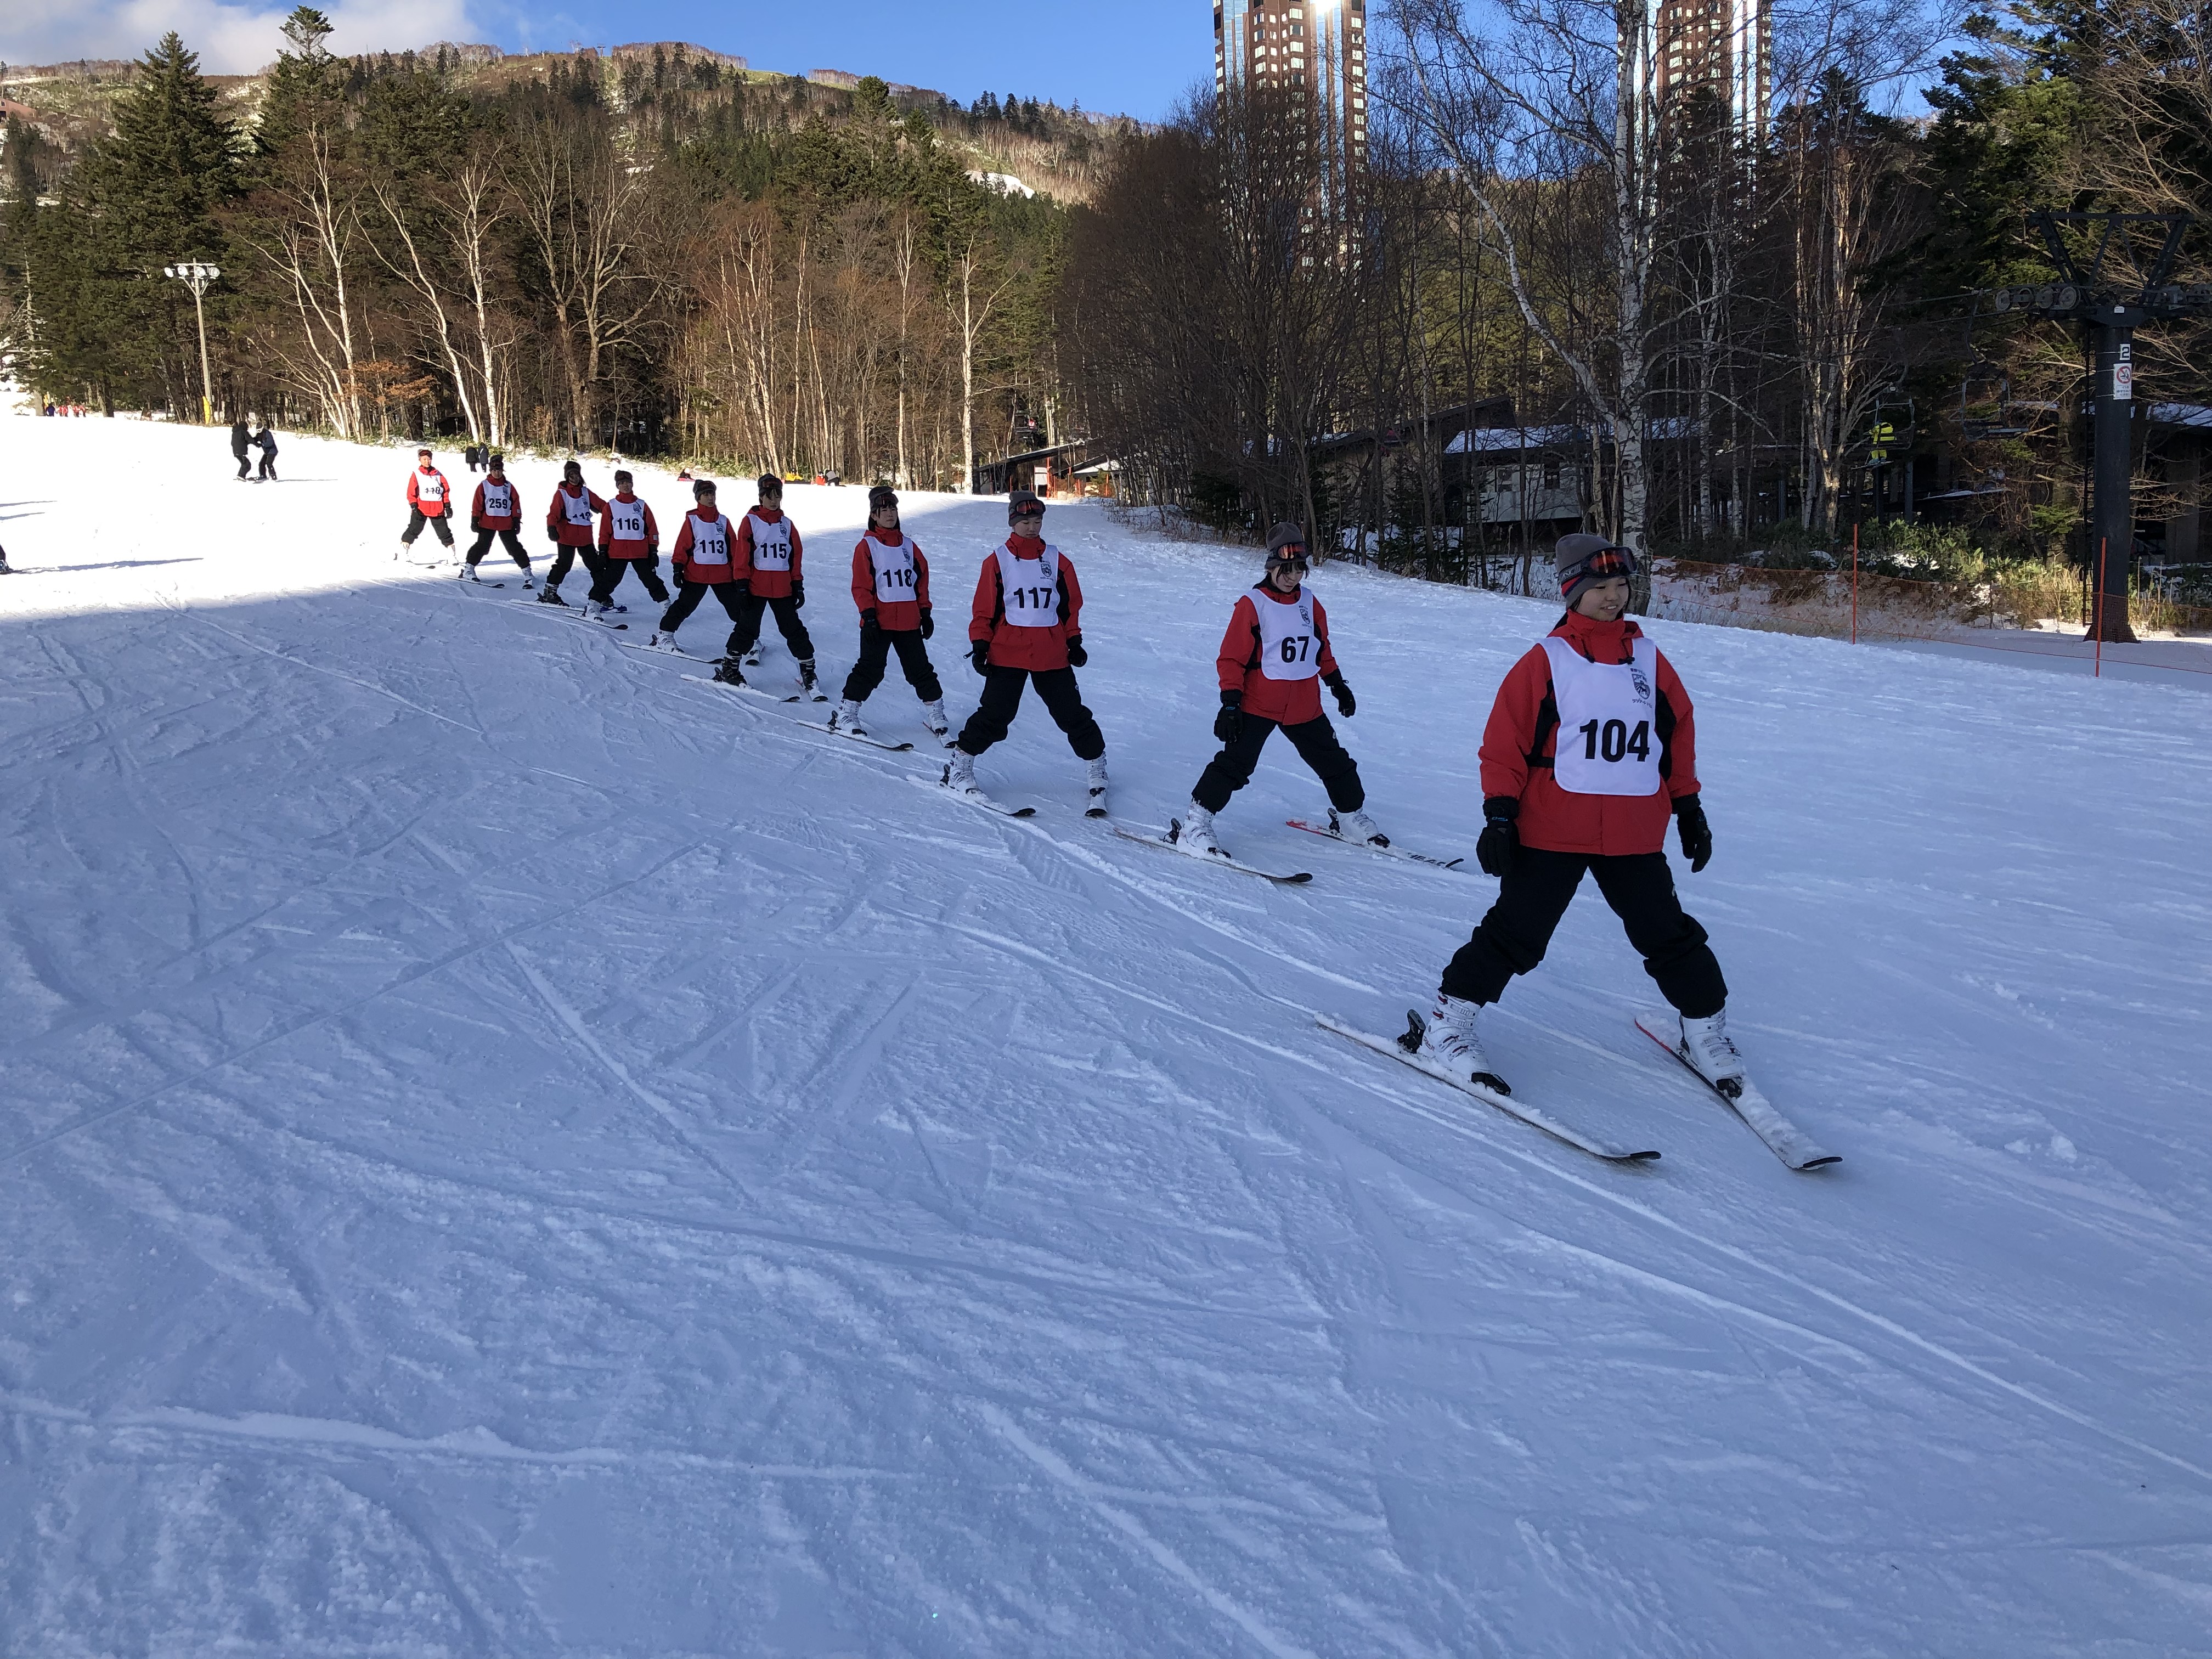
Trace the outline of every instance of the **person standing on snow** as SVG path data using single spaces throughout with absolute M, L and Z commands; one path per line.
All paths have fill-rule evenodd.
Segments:
M 1705 869 L 1713 848 L 1696 777 L 1692 705 L 1674 669 L 1625 614 L 1636 555 L 1596 535 L 1577 533 L 1559 541 L 1555 565 L 1568 611 L 1549 635 L 1514 665 L 1498 693 L 1479 750 L 1486 824 L 1476 846 L 1479 864 L 1500 881 L 1498 899 L 1447 967 L 1418 1052 L 1462 1079 L 1510 1093 L 1486 1057 L 1475 1030 L 1479 1008 L 1498 1000 L 1512 976 L 1534 969 L 1585 872 L 1590 873 L 1680 1022 L 1683 1051 L 1696 1070 L 1725 1095 L 1741 1089 L 1745 1067 L 1725 1029 L 1726 984 L 1705 929 L 1682 909 L 1662 846 L 1670 813 L 1693 873 Z
M 1237 599 L 1216 659 L 1222 707 L 1212 728 L 1224 746 L 1204 769 L 1184 818 L 1170 827 L 1170 840 L 1193 854 L 1221 853 L 1213 831 L 1213 817 L 1249 780 L 1266 741 L 1279 727 L 1322 783 L 1331 801 L 1330 824 L 1345 839 L 1387 847 L 1389 842 L 1364 810 L 1365 796 L 1356 763 L 1340 742 L 1322 707 L 1318 686 L 1327 684 L 1344 719 L 1352 717 L 1357 703 L 1333 654 L 1326 611 L 1304 586 L 1308 564 L 1304 531 L 1298 524 L 1284 522 L 1271 532 L 1263 580 Z
M 896 648 L 903 673 L 921 702 L 928 730 L 941 741 L 949 731 L 941 685 L 925 645 L 933 633 L 928 563 L 919 546 L 900 527 L 897 493 L 886 484 L 870 490 L 870 526 L 853 553 L 851 592 L 860 615 L 860 653 L 842 690 L 842 700 L 830 721 L 832 730 L 864 737 L 860 708 L 884 680 L 890 652 Z
M 743 640 L 733 653 L 742 658 L 752 653 L 758 639 L 764 613 L 770 611 L 799 669 L 803 689 L 811 694 L 817 684 L 812 641 L 799 612 L 805 603 L 802 540 L 796 526 L 781 511 L 782 480 L 776 474 L 766 473 L 757 482 L 758 504 L 738 522 L 737 562 L 748 570 L 745 620 L 739 624 Z
M 258 470 L 256 474 L 256 481 L 278 481 L 274 465 L 278 447 L 265 416 L 252 441 L 260 452 Z
M 231 450 L 238 466 L 236 480 L 246 481 L 249 475 L 249 452 L 253 440 L 249 416 L 235 420 L 231 426 L 229 438 Z
M 1007 735 L 1025 686 L 1032 684 L 1078 757 L 1088 763 L 1091 810 L 1103 813 L 1107 785 L 1103 733 L 1082 701 L 1074 670 L 1088 663 L 1080 626 L 1081 593 L 1074 567 L 1060 550 L 1041 539 L 1045 506 L 1031 491 L 1022 490 L 1009 498 L 1009 538 L 984 560 L 979 575 L 969 628 L 971 665 L 987 682 L 978 708 L 961 732 L 943 782 L 957 792 L 981 793 L 975 778 L 974 760 Z
M 531 561 L 519 536 L 520 501 L 518 488 L 505 477 L 503 457 L 495 454 L 489 459 L 487 477 L 477 485 L 472 501 L 470 526 L 477 536 L 458 574 L 462 580 L 480 580 L 477 568 L 496 536 L 522 572 L 522 585 L 526 590 L 533 587 Z
M 600 560 L 593 544 L 596 517 L 605 510 L 606 502 L 585 487 L 580 463 L 573 459 L 564 464 L 563 478 L 550 502 L 545 523 L 548 539 L 556 544 L 558 551 L 538 602 L 566 608 L 567 602 L 559 596 L 559 588 L 580 556 L 595 586 L 601 575 Z
M 733 563 L 738 544 L 735 528 L 717 507 L 717 488 L 713 480 L 702 477 L 694 482 L 695 507 L 686 516 L 672 551 L 672 562 L 678 581 L 677 597 L 664 613 L 649 645 L 673 647 L 677 631 L 708 592 L 713 592 L 734 625 L 714 679 L 732 685 L 744 686 L 739 653 L 746 594 L 744 569 Z
M 426 447 L 417 451 L 417 467 L 410 476 L 406 495 L 411 510 L 409 526 L 403 534 L 395 560 L 408 553 L 427 523 L 447 550 L 453 550 L 453 538 L 447 521 L 451 491 L 446 477 L 434 465 L 433 452 Z
M 649 506 L 635 494 L 633 475 L 624 470 L 615 471 L 616 495 L 604 503 L 599 536 L 599 570 L 587 598 L 587 615 L 602 617 L 627 608 L 612 604 L 613 594 L 626 574 L 634 568 L 650 598 L 665 606 L 670 593 L 658 574 L 659 527 Z

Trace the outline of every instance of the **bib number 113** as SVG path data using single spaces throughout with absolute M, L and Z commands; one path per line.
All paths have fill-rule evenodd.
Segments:
M 1578 728 L 1585 746 L 1585 760 L 1619 763 L 1632 753 L 1639 763 L 1649 759 L 1650 751 L 1649 721 L 1638 721 L 1632 732 L 1622 720 L 1613 719 L 1601 723 L 1594 719 Z

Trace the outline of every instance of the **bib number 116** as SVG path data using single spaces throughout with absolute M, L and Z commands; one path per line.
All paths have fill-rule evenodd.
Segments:
M 1601 723 L 1594 719 L 1578 728 L 1585 744 L 1585 760 L 1619 763 L 1632 753 L 1639 763 L 1649 760 L 1650 749 L 1649 721 L 1638 721 L 1632 732 L 1622 720 L 1613 719 Z

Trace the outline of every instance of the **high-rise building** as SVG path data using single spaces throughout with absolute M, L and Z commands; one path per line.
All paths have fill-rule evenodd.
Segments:
M 1217 89 L 1219 95 L 1285 94 L 1305 102 L 1311 114 L 1316 212 L 1339 225 L 1352 218 L 1367 162 L 1368 129 L 1365 0 L 1215 0 Z
M 1753 142 L 1765 135 L 1768 123 L 1771 69 L 1772 25 L 1770 0 L 1658 0 L 1651 51 L 1656 105 L 1663 119 L 1682 100 L 1701 92 L 1711 94 L 1738 137 Z

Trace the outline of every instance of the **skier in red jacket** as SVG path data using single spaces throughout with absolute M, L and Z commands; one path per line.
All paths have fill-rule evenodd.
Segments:
M 678 583 L 675 600 L 665 609 L 649 645 L 673 647 L 675 634 L 708 592 L 713 592 L 734 625 L 714 678 L 725 684 L 744 685 L 740 665 L 741 630 L 745 612 L 745 568 L 733 562 L 738 549 L 735 528 L 717 507 L 717 485 L 703 477 L 694 482 L 695 507 L 685 518 L 672 551 L 672 563 Z
M 455 544 L 448 521 L 451 501 L 451 489 L 444 475 L 434 465 L 431 449 L 425 447 L 417 451 L 417 466 L 409 477 L 406 494 L 410 510 L 410 521 L 393 557 L 397 560 L 409 552 L 428 523 L 447 551 L 453 551 Z
M 941 684 L 924 643 L 934 634 L 927 560 L 919 546 L 900 526 L 898 496 L 889 485 L 878 485 L 870 491 L 870 527 L 853 553 L 851 592 L 860 615 L 860 653 L 830 721 L 831 729 L 865 737 L 860 708 L 884 681 L 890 653 L 896 648 L 906 678 L 922 703 L 926 722 L 932 734 L 942 741 L 949 730 Z
M 1041 539 L 1045 506 L 1035 494 L 1023 489 L 1009 499 L 1009 538 L 983 561 L 974 599 L 969 632 L 971 665 L 987 682 L 977 709 L 960 732 L 943 781 L 956 792 L 981 793 L 975 780 L 974 760 L 1006 736 L 1025 686 L 1032 684 L 1077 757 L 1088 763 L 1089 811 L 1103 813 L 1107 785 L 1103 733 L 1082 701 L 1074 670 L 1088 663 L 1080 626 L 1081 593 L 1074 567 L 1060 550 Z
M 606 503 L 585 486 L 580 463 L 573 459 L 564 464 L 563 480 L 549 503 L 545 525 L 547 537 L 559 550 L 538 598 L 540 603 L 565 607 L 567 604 L 557 591 L 580 556 L 595 586 L 602 574 L 600 561 L 593 544 L 595 518 L 605 510 Z
M 1333 654 L 1326 611 L 1304 586 L 1308 563 L 1304 530 L 1288 521 L 1271 532 L 1263 581 L 1237 599 L 1216 659 L 1221 707 L 1212 729 L 1224 745 L 1202 773 L 1184 817 L 1170 827 L 1170 840 L 1193 854 L 1220 854 L 1213 830 L 1213 817 L 1249 781 L 1267 738 L 1279 727 L 1322 782 L 1330 799 L 1330 824 L 1346 839 L 1388 847 L 1388 839 L 1364 810 L 1365 796 L 1356 763 L 1341 744 L 1322 708 L 1319 686 L 1327 684 L 1344 719 L 1353 716 L 1357 702 Z
M 1674 667 L 1625 615 L 1637 556 L 1597 535 L 1573 534 L 1559 540 L 1555 566 L 1569 609 L 1557 627 L 1508 672 L 1490 714 L 1480 751 L 1486 825 L 1477 843 L 1477 861 L 1500 882 L 1498 899 L 1446 968 L 1419 1052 L 1461 1077 L 1508 1092 L 1485 1055 L 1474 1027 L 1479 1007 L 1498 1000 L 1511 977 L 1535 969 L 1585 872 L 1593 875 L 1662 994 L 1680 1016 L 1685 1057 L 1724 1095 L 1741 1090 L 1745 1067 L 1725 1030 L 1726 984 L 1705 929 L 1682 909 L 1662 846 L 1670 815 L 1693 873 L 1711 859 L 1713 840 L 1698 797 L 1692 705 Z
M 799 612 L 805 603 L 802 540 L 797 527 L 781 511 L 783 483 L 778 474 L 764 473 L 757 482 L 758 505 L 738 522 L 738 563 L 748 570 L 745 617 L 738 627 L 743 640 L 734 651 L 742 659 L 754 654 L 764 613 L 772 611 L 781 633 L 793 655 L 805 693 L 814 694 L 817 681 L 813 644 Z
M 658 574 L 659 527 L 649 506 L 635 494 L 633 475 L 624 469 L 615 471 L 616 495 L 602 504 L 598 544 L 600 564 L 587 599 L 587 614 L 599 618 L 627 608 L 612 603 L 612 595 L 627 574 L 633 569 L 651 599 L 665 606 L 671 595 Z
M 480 580 L 477 568 L 497 537 L 521 572 L 524 588 L 533 587 L 531 562 L 516 530 L 520 520 L 519 490 L 505 476 L 503 457 L 495 453 L 489 459 L 488 475 L 475 489 L 471 512 L 471 526 L 477 535 L 457 574 L 464 580 Z

